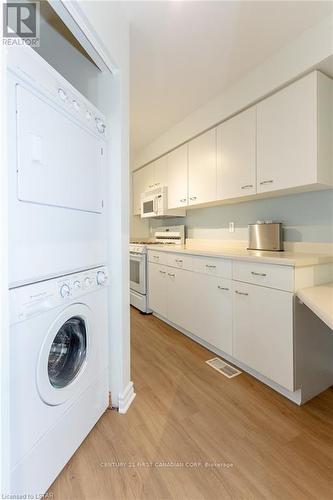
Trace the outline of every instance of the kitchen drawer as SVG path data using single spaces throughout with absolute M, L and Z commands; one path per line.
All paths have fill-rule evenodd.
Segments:
M 187 270 L 192 270 L 192 263 L 193 257 L 188 255 L 181 254 L 169 253 L 168 256 L 168 260 L 167 262 L 169 266 L 174 267 L 175 267 Z
M 168 263 L 168 254 L 164 252 L 161 252 L 148 250 L 148 260 L 149 262 L 153 262 L 158 264 L 167 265 Z
M 294 268 L 286 266 L 266 264 L 237 261 L 233 261 L 233 280 L 255 284 L 286 291 L 293 292 L 294 288 Z
M 231 278 L 232 274 L 232 265 L 231 260 L 224 259 L 220 258 L 212 258 L 208 257 L 195 256 L 193 259 L 193 271 L 210 275 L 227 278 Z

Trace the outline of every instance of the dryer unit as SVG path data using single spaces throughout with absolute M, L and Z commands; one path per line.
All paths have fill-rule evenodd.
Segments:
M 11 324 L 10 331 L 10 494 L 35 498 L 45 493 L 56 477 L 108 406 L 108 352 L 107 271 L 104 267 L 76 274 L 19 287 L 10 291 Z
M 84 97 L 43 59 L 29 47 L 12 48 L 8 55 L 8 123 L 9 151 L 9 224 L 10 286 L 13 287 L 83 269 L 106 264 L 106 233 L 104 211 L 104 201 L 106 142 L 105 119 L 99 110 Z

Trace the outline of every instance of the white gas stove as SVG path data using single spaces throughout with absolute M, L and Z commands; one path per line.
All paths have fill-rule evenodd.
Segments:
M 184 244 L 185 236 L 185 227 L 181 225 L 179 226 L 169 226 L 161 227 L 156 229 L 152 240 L 142 240 L 132 241 L 129 246 L 130 260 L 130 304 L 145 313 L 151 312 L 148 306 L 147 277 L 147 247 L 151 245 L 180 245 Z

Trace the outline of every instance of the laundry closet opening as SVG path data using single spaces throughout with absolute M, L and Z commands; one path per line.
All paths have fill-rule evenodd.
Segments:
M 98 92 L 98 81 L 101 75 L 101 71 L 94 61 L 66 25 L 46 0 L 40 3 L 40 46 L 35 48 L 36 52 L 42 57 L 67 80 L 88 99 L 97 106 L 99 105 Z

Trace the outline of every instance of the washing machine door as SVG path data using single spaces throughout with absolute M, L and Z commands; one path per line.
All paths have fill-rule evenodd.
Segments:
M 44 402 L 50 405 L 59 405 L 78 395 L 85 387 L 87 383 L 87 363 L 88 365 L 91 352 L 91 335 L 92 313 L 88 306 L 81 304 L 73 304 L 64 310 L 56 319 L 48 331 L 41 348 L 37 368 L 37 384 L 39 393 Z

